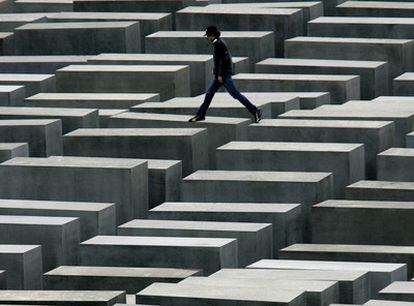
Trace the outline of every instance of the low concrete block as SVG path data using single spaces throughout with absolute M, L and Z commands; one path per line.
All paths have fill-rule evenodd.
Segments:
M 14 86 L 0 85 L 0 105 L 3 106 L 9 106 L 20 105 L 23 103 L 24 99 L 26 96 L 26 90 L 24 86 Z
M 0 32 L 0 54 L 3 55 L 13 55 L 15 52 L 15 47 L 14 34 L 10 32 Z
M 18 27 L 26 24 L 32 22 L 43 22 L 47 19 L 44 17 L 46 17 L 44 13 L 34 13 L 26 14 L 6 12 L 5 10 L 2 10 L 3 14 L 0 14 L 0 32 L 13 32 L 14 29 Z
M 347 1 L 342 3 L 336 7 L 337 15 L 343 16 L 382 17 L 412 17 L 414 13 L 414 5 L 408 1 L 404 2 L 400 1 Z
M 412 73 L 406 72 L 399 76 L 394 79 L 393 84 L 393 94 L 396 96 L 410 96 L 414 95 L 414 91 L 411 88 L 412 85 L 414 80 L 414 73 Z
M 0 162 L 3 162 L 7 160 L 11 159 L 15 157 L 28 157 L 29 155 L 29 148 L 27 143 L 0 143 Z
M 26 95 L 29 96 L 36 94 L 40 92 L 56 92 L 56 82 L 54 74 L 30 74 L 8 73 L 0 73 L 0 85 L 4 85 L 19 86 L 23 85 L 25 88 Z
M 410 282 L 406 281 L 407 282 L 394 282 L 382 290 L 379 292 L 381 299 L 403 301 L 414 302 L 414 282 Z
M 413 182 L 414 178 L 413 173 L 414 169 L 412 168 L 414 155 L 414 149 L 408 148 L 391 148 L 379 154 L 378 155 L 378 179 L 385 181 L 408 181 Z
M 346 189 L 346 198 L 352 200 L 363 200 L 398 201 L 414 201 L 414 182 L 406 182 L 384 181 L 360 181 L 350 185 Z
M 412 302 L 393 301 L 387 300 L 371 300 L 364 304 L 364 306 L 412 306 L 414 303 Z
M 73 11 L 73 0 L 54 1 L 56 0 L 16 0 L 13 4 L 14 11 L 17 12 L 22 13 L 45 12 Z

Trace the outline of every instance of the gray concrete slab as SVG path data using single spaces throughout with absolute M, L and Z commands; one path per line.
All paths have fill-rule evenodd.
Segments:
M 378 154 L 378 179 L 385 181 L 409 181 L 413 182 L 414 180 L 412 164 L 414 156 L 414 149 L 410 148 L 391 148 L 387 150 Z
M 412 57 L 414 40 L 400 39 L 359 38 L 335 37 L 296 37 L 285 41 L 285 57 L 290 58 L 310 58 L 327 59 L 350 60 L 387 61 L 389 65 L 389 77 L 394 78 L 405 71 L 411 71 L 413 64 Z
M 30 96 L 40 92 L 55 92 L 56 88 L 56 80 L 54 74 L 32 74 L 34 73 L 29 74 L 9 73 L 0 73 L 0 85 L 12 85 L 17 86 L 22 85 L 25 87 L 26 95 Z
M 16 0 L 13 4 L 13 8 L 15 12 L 23 13 L 44 12 L 54 12 L 73 11 L 73 0 Z
M 181 160 L 183 167 L 183 174 L 187 175 L 199 169 L 208 169 L 208 135 L 206 129 L 198 128 L 176 128 L 172 129 L 162 128 L 106 128 L 104 129 L 78 129 L 68 134 L 64 135 L 64 154 L 75 156 L 89 156 L 123 158 L 140 158 Z
M 113 116 L 126 112 L 128 112 L 128 109 L 100 109 L 99 112 L 99 124 L 100 128 L 107 128 L 109 123 L 109 118 L 111 118 Z
M 176 12 L 176 29 L 179 31 L 196 31 L 202 29 L 207 24 L 219 24 L 222 31 L 274 31 L 274 48 L 276 56 L 283 56 L 283 42 L 285 39 L 304 34 L 303 27 L 303 14 L 301 9 L 288 8 L 268 9 L 256 8 L 253 4 L 248 10 L 236 6 L 230 7 L 223 5 L 214 5 L 216 6 L 188 7 Z
M 219 270 L 225 267 L 238 267 L 237 244 L 237 240 L 233 239 L 219 238 L 179 237 L 133 236 L 97 236 L 81 243 L 81 265 L 93 265 L 135 267 L 152 267 L 198 269 L 202 269 L 204 274 L 209 274 Z
M 62 128 L 61 120 L 42 119 L 23 120 L 0 120 L 0 142 L 20 142 L 27 143 L 29 147 L 29 156 L 45 157 L 52 155 L 61 155 L 63 151 Z
M 265 279 L 233 278 L 227 278 L 189 277 L 178 283 L 186 285 L 189 284 L 205 286 L 210 286 L 214 285 L 218 286 L 222 286 L 224 290 L 231 290 L 234 288 L 244 288 L 248 289 L 253 288 L 265 288 L 270 291 L 288 290 L 297 289 L 305 291 L 306 299 L 306 305 L 313 306 L 331 305 L 331 303 L 339 301 L 339 287 L 337 282 L 331 281 L 319 281 L 297 280 L 274 280 L 270 281 Z
M 43 270 L 47 271 L 60 265 L 67 264 L 77 264 L 79 259 L 79 247 L 80 239 L 79 218 L 59 217 L 31 216 L 0 215 L 0 243 L 5 244 L 17 243 L 18 244 L 29 244 L 42 245 Z
M 13 55 L 15 51 L 15 47 L 14 34 L 13 32 L 0 32 L 0 55 Z
M 116 224 L 115 205 L 111 203 L 81 202 L 59 201 L 46 201 L 24 200 L 16 200 L 0 199 L 0 214 L 4 215 L 35 216 L 68 217 L 79 218 L 80 228 L 80 240 L 83 241 L 99 234 L 106 235 L 116 234 Z
M 246 92 L 269 91 L 287 92 L 304 91 L 326 91 L 330 92 L 332 104 L 341 104 L 349 100 L 360 98 L 360 77 L 356 75 L 335 75 L 313 74 L 283 74 L 261 73 L 241 73 L 234 76 L 233 78 L 237 83 L 239 89 Z
M 197 202 L 166 202 L 150 210 L 149 215 L 149 219 L 180 220 L 205 221 L 226 222 L 242 222 L 265 223 L 271 223 L 273 228 L 273 253 L 276 257 L 279 249 L 283 247 L 302 240 L 302 217 L 301 206 L 297 204 L 269 203 L 225 203 L 221 202 L 217 203 Z
M 181 65 L 70 65 L 57 71 L 56 75 L 57 81 L 57 92 L 64 92 L 97 93 L 159 93 L 161 101 L 178 96 L 190 96 L 190 84 L 189 67 Z M 119 82 L 112 82 L 115 78 Z
M 62 132 L 65 133 L 81 128 L 97 128 L 99 124 L 98 110 L 94 109 L 76 108 L 32 107 L 22 107 L 16 106 L 14 107 L 0 107 L 0 119 L 7 120 L 26 119 L 24 120 L 33 119 L 60 119 L 62 122 Z
M 331 281 L 339 283 L 339 301 L 343 303 L 363 303 L 369 299 L 369 284 L 368 273 L 365 271 L 348 271 L 344 270 L 340 271 L 326 271 L 310 270 L 306 271 L 296 270 L 283 270 L 261 269 L 222 269 L 209 277 L 215 279 L 220 279 L 224 277 L 228 278 L 245 279 L 265 279 L 269 281 L 278 280 L 297 280 L 320 281 Z
M 185 54 L 211 54 L 212 50 L 212 46 L 203 36 L 205 32 L 201 31 L 160 31 L 149 35 L 145 39 L 145 53 L 158 53 Z M 221 36 L 228 46 L 231 52 L 232 56 L 239 56 L 248 57 L 250 62 L 250 68 L 253 69 L 255 63 L 266 58 L 275 57 L 274 40 L 274 35 L 272 31 L 223 31 Z
M 46 20 L 46 14 L 44 13 L 34 13 L 26 14 L 5 12 L 4 10 L 1 11 L 5 13 L 0 14 L 0 32 L 13 32 L 14 29 L 25 24 L 33 22 L 45 22 Z
M 249 140 L 260 141 L 279 141 L 302 142 L 326 142 L 349 143 L 363 143 L 365 151 L 366 170 L 366 174 L 368 178 L 376 177 L 376 154 L 391 147 L 393 143 L 394 135 L 394 123 L 386 121 L 333 120 L 289 119 L 266 119 L 257 124 L 253 124 L 249 126 Z
M 143 65 L 189 65 L 191 83 L 190 84 L 192 96 L 198 95 L 204 93 L 211 82 L 213 65 L 213 57 L 210 55 L 182 54 L 101 54 L 88 60 L 88 64 L 95 65 Z
M 414 201 L 414 183 L 412 182 L 381 181 L 360 181 L 346 187 L 346 198 L 352 200 L 373 200 L 396 201 Z
M 393 80 L 393 94 L 397 96 L 410 96 L 414 95 L 414 93 L 411 88 L 412 84 L 414 80 L 414 73 L 407 72 L 397 77 Z
M 406 135 L 406 147 L 409 148 L 414 148 L 414 134 L 413 132 Z
M 378 297 L 378 292 L 394 281 L 403 281 L 407 280 L 407 269 L 405 264 L 380 263 L 364 262 L 327 261 L 309 260 L 268 260 L 264 259 L 257 262 L 247 267 L 249 268 L 256 269 L 299 270 L 318 270 L 341 271 L 345 270 L 348 271 L 368 271 L 369 280 L 371 289 L 370 291 L 371 297 Z
M 364 146 L 360 144 L 318 143 L 294 142 L 254 142 L 232 141 L 218 148 L 216 152 L 217 164 L 217 169 L 224 170 L 250 170 L 273 171 L 303 171 L 332 172 L 334 179 L 334 195 L 338 197 L 343 197 L 345 187 L 350 184 L 356 182 L 365 178 L 365 157 Z
M 46 200 L 103 202 L 116 203 L 117 219 L 117 224 L 123 223 L 136 217 L 145 216 L 148 208 L 148 177 L 147 162 L 142 160 L 77 157 L 64 157 L 56 156 L 49 158 L 15 158 L 0 165 L 1 180 L 0 189 L 0 196 L 4 198 Z
M 142 52 L 139 22 L 63 22 L 57 23 L 43 22 L 41 23 L 30 23 L 14 29 L 14 38 L 16 49 L 16 54 L 21 55 L 87 55 L 91 54 L 95 55 L 104 52 Z
M 229 290 L 223 290 L 222 286 L 213 285 L 209 286 L 194 284 L 173 284 L 155 283 L 138 293 L 136 299 L 137 303 L 168 303 L 175 306 L 182 305 L 190 305 L 199 306 L 211 304 L 219 306 L 227 305 L 231 304 L 236 305 L 242 303 L 247 306 L 256 305 L 302 305 L 307 302 L 304 291 L 296 290 L 287 290 L 269 291 L 268 288 L 256 288 L 236 287 Z
M 405 302 L 399 301 L 381 300 L 371 300 L 364 304 L 364 306 L 413 306 L 414 304 L 414 302 Z
M 156 236 L 179 237 L 195 237 L 218 238 L 232 238 L 237 239 L 238 245 L 238 259 L 239 267 L 243 267 L 261 258 L 273 258 L 273 234 L 272 224 L 268 223 L 228 222 L 194 221 L 172 220 L 154 220 L 136 219 L 118 226 L 117 234 L 123 236 Z
M 359 200 L 330 200 L 314 205 L 312 209 L 312 242 L 317 243 L 361 244 L 363 245 L 370 244 L 377 245 L 381 244 L 390 245 L 402 245 L 409 246 L 414 244 L 414 238 L 409 234 L 414 230 L 410 228 L 414 210 L 414 202 L 367 201 Z M 405 233 L 401 232 L 400 224 L 405 224 Z
M 29 303 L 55 305 L 69 305 L 73 304 L 80 305 L 110 306 L 116 303 L 126 303 L 126 298 L 125 291 L 91 291 L 81 290 L 77 291 L 65 290 L 32 290 L 28 291 L 22 290 L 5 290 L 0 292 L 0 301 L 3 303 L 12 303 L 16 304 Z
M 380 292 L 380 298 L 386 300 L 392 300 L 403 301 L 414 302 L 414 282 L 411 282 L 407 281 L 405 282 L 394 282 L 382 290 Z
M 28 157 L 29 155 L 29 147 L 27 143 L 0 143 L 0 163 L 13 158 L 16 157 Z
M 163 282 L 176 283 L 188 277 L 201 274 L 199 270 L 163 268 L 145 268 L 123 267 L 66 266 L 61 266 L 44 274 L 44 289 L 54 290 L 124 290 L 130 294 L 135 294 L 151 284 L 155 282 Z
M 0 244 L 0 269 L 3 269 L 7 271 L 7 289 L 24 290 L 31 290 L 42 289 L 42 276 L 43 272 L 42 257 L 42 248 L 40 245 L 36 245 Z
M 127 109 L 138 104 L 146 102 L 154 102 L 159 101 L 159 94 L 153 93 L 144 94 L 136 93 L 127 94 L 117 93 L 60 93 L 40 93 L 24 99 L 24 105 L 34 107 L 51 107 L 55 108 L 59 107 L 66 108 L 87 108 L 110 109 L 116 109 L 123 108 Z
M 0 105 L 3 106 L 11 106 L 20 105 L 23 103 L 24 99 L 26 96 L 26 90 L 24 86 L 16 86 L 0 85 Z
M 402 263 L 407 264 L 407 268 L 408 278 L 413 275 L 412 259 L 414 252 L 414 248 L 409 246 L 377 245 L 362 245 L 340 244 L 295 244 L 280 250 L 280 258 L 283 259 L 330 260 L 341 261 L 354 261 Z
M 414 7 L 413 3 L 408 2 L 390 1 L 347 1 L 340 4 L 336 7 L 337 15 L 343 16 L 382 17 L 412 17 L 414 13 Z
M 330 74 L 337 75 L 341 74 L 360 75 L 360 93 L 362 99 L 372 99 L 379 96 L 388 94 L 388 85 L 391 80 L 388 76 L 388 66 L 387 62 L 369 61 L 358 61 L 305 59 L 277 58 L 270 58 L 255 64 L 255 72 L 262 73 L 313 74 Z

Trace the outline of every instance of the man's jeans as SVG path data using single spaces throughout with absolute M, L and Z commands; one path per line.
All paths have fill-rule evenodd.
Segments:
M 223 83 L 220 83 L 216 76 L 212 81 L 206 93 L 204 101 L 197 112 L 197 115 L 201 117 L 205 117 L 208 108 L 215 94 L 219 88 L 223 85 L 229 93 L 233 98 L 239 101 L 248 109 L 251 114 L 255 114 L 259 109 L 249 101 L 245 96 L 241 94 L 235 86 L 230 73 L 223 77 Z

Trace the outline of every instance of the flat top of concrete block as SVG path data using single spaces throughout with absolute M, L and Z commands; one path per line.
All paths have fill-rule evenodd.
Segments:
M 25 88 L 24 86 L 20 86 L 6 85 L 0 85 L 0 92 L 2 92 L 6 93 L 21 89 Z
M 14 215 L 0 215 L 0 224 L 4 225 L 7 224 L 36 225 L 63 225 L 72 222 L 79 218 L 65 217 L 34 216 Z
M 201 31 L 158 31 L 158 32 L 145 36 L 151 38 L 155 37 L 164 38 L 197 38 L 202 39 L 205 32 Z M 274 32 L 268 31 L 223 31 L 221 36 L 223 39 L 230 38 L 244 38 L 242 39 L 257 38 L 263 37 L 269 35 L 270 35 Z
M 404 302 L 400 301 L 382 300 L 371 300 L 362 305 L 367 306 L 414 306 L 414 302 Z
M 212 14 L 241 15 L 239 14 L 246 15 L 283 16 L 289 16 L 294 14 L 300 11 L 300 10 L 292 8 L 280 8 L 272 10 L 266 9 L 262 9 L 254 5 L 252 5 L 248 10 L 244 9 L 238 6 L 229 6 L 231 7 L 221 6 L 219 7 L 215 6 L 211 7 L 207 6 L 206 7 L 202 6 L 192 6 L 184 8 L 177 12 L 178 14 L 183 13 L 198 14 L 196 13 L 205 14 Z
M 129 119 L 150 120 L 155 121 L 159 120 L 164 121 L 170 121 L 187 122 L 193 116 L 185 115 L 163 114 L 151 113 L 127 112 L 113 116 L 113 118 L 120 119 Z M 195 123 L 195 126 L 199 125 L 210 124 L 208 123 L 215 124 L 238 124 L 246 121 L 250 122 L 250 119 L 241 118 L 219 117 L 207 116 L 205 121 Z
M 409 72 L 406 72 L 401 75 L 395 78 L 394 77 L 394 81 L 413 81 L 414 79 L 414 71 L 413 73 Z
M 95 137 L 93 136 L 101 137 L 105 137 L 122 136 L 126 137 L 141 136 L 145 137 L 146 136 L 192 136 L 204 131 L 206 130 L 202 128 L 89 128 L 81 128 L 76 130 L 65 135 L 66 136 L 78 136 Z
M 162 170 L 170 167 L 172 166 L 179 165 L 183 164 L 181 160 L 172 160 L 154 159 L 147 159 L 148 165 L 148 169 L 160 169 Z
M 149 53 L 145 54 L 144 53 L 140 54 L 106 54 L 104 53 L 90 58 L 90 60 L 110 60 L 123 61 L 121 60 L 130 61 L 169 61 L 174 62 L 178 61 L 191 62 L 203 62 L 213 59 L 212 55 L 185 54 L 153 54 Z
M 238 181 L 263 182 L 309 183 L 316 183 L 329 177 L 332 173 L 324 172 L 295 172 L 285 171 L 281 172 L 273 171 L 249 171 L 227 170 L 197 170 L 197 171 L 184 178 L 185 181 L 227 181 L 234 182 Z
M 144 219 L 136 219 L 118 226 L 118 228 L 127 228 L 132 229 L 137 228 L 150 229 L 170 229 L 189 230 L 212 231 L 248 232 L 252 232 L 254 233 L 270 226 L 272 224 L 266 223 L 235 222 L 225 222 L 203 221 L 195 221 L 173 220 L 166 220 Z
M 347 1 L 343 3 L 337 6 L 337 7 L 342 8 L 372 8 L 377 9 L 375 8 L 385 9 L 389 8 L 390 9 L 414 9 L 414 3 L 410 2 L 406 2 L 386 1 Z
M 379 292 L 381 293 L 385 293 L 390 294 L 394 293 L 405 294 L 409 294 L 414 295 L 414 282 L 408 281 L 395 281 Z
M 41 248 L 41 246 L 39 245 L 22 245 L 16 244 L 12 245 L 6 244 L 0 244 L 0 254 L 16 254 L 25 253 L 31 251 L 35 249 Z
M 0 63 L 54 63 L 75 62 L 85 62 L 92 56 L 72 55 L 33 55 L 27 56 L 22 55 L 18 56 L 0 56 Z
M 0 39 L 9 38 L 7 37 L 12 37 L 14 34 L 11 32 L 0 32 Z
M 63 72 L 135 72 L 133 73 L 140 72 L 148 73 L 151 72 L 162 72 L 162 73 L 179 71 L 188 67 L 187 65 L 69 65 L 69 66 L 62 68 L 56 71 Z
M 0 301 L 24 301 L 31 302 L 64 301 L 78 301 L 82 302 L 91 301 L 108 301 L 126 292 L 124 291 L 113 291 L 95 290 L 93 291 L 79 290 L 15 290 L 0 290 Z
M 414 182 L 407 182 L 385 181 L 371 181 L 363 180 L 347 186 L 347 188 L 368 188 L 377 189 L 402 190 L 414 190 Z
M 0 126 L 42 126 L 60 122 L 60 119 L 29 119 L 31 120 L 24 119 L 10 120 L 6 119 L 8 120 L 0 120 Z
M 6 14 L 0 14 L 0 22 L 31 22 L 41 18 L 46 17 L 47 13 L 8 13 Z
M 265 8 L 296 8 L 294 7 L 303 8 L 317 6 L 322 4 L 322 2 L 313 1 L 305 2 L 292 2 L 288 1 L 290 2 L 266 2 L 244 3 L 229 3 L 211 4 L 206 7 L 206 8 L 210 8 L 212 7 L 216 8 L 227 7 L 233 7 L 251 9 L 252 7 Z
M 379 272 L 391 272 L 396 270 L 402 268 L 406 267 L 406 264 L 387 263 L 365 262 L 332 261 L 312 260 L 301 260 L 269 259 L 262 259 L 248 266 L 248 268 L 252 268 L 273 269 L 293 269 L 304 270 L 345 270 Z
M 198 109 L 202 101 L 200 101 L 197 99 L 185 99 L 173 98 L 175 99 L 164 102 L 147 102 L 139 104 L 133 107 L 133 108 L 138 110 L 148 108 L 152 109 L 153 108 L 165 109 L 172 108 L 170 109 L 181 108 L 196 108 Z M 243 108 L 244 106 L 238 101 L 234 99 L 223 98 L 219 98 L 212 101 L 210 107 L 218 107 L 223 108 L 221 107 L 232 108 Z M 266 105 L 270 101 L 259 101 L 261 102 L 253 101 L 258 106 Z
M 291 151 L 304 152 L 349 152 L 359 148 L 363 147 L 363 144 L 341 143 L 333 143 L 299 142 L 263 142 L 245 141 L 247 142 L 239 141 L 232 141 L 218 148 L 218 150 L 245 151 L 255 150 L 260 151 L 283 151 L 287 152 Z
M 371 38 L 359 38 L 337 37 L 321 37 L 301 36 L 297 36 L 297 37 L 285 40 L 285 41 L 290 42 L 304 42 L 329 43 L 335 43 L 342 44 L 346 43 L 353 44 L 380 44 L 396 45 L 413 44 L 414 40 L 403 39 Z
M 319 17 L 308 22 L 311 24 L 356 24 L 383 24 L 410 25 L 414 25 L 414 18 L 404 18 L 382 17 L 369 17 L 363 16 L 365 17 Z
M 315 205 L 312 207 L 321 208 L 335 208 L 342 209 L 340 208 L 355 209 L 375 209 L 408 210 L 414 210 L 414 202 L 396 201 L 376 201 L 354 200 L 328 200 L 321 203 Z
M 330 270 L 285 270 L 263 269 L 228 269 L 224 268 L 210 276 L 216 278 L 227 277 L 242 278 L 246 278 L 285 279 L 292 279 L 313 280 L 336 281 L 353 281 L 366 275 L 367 271 L 359 271 L 337 270 L 334 271 Z
M 93 202 L 82 202 L 60 201 L 54 201 L 32 200 L 20 200 L 0 199 L 0 208 L 25 209 L 44 209 L 59 210 L 66 211 L 64 210 L 89 211 L 100 211 L 106 208 L 114 205 L 113 203 Z
M 296 119 L 263 119 L 257 127 L 290 127 L 323 128 L 381 128 L 393 123 L 387 121 L 355 120 L 322 120 Z
M 26 146 L 28 146 L 28 144 L 26 143 L 0 143 L 0 150 L 10 150 Z
M 126 112 L 129 110 L 127 109 L 99 109 L 99 116 L 102 117 L 109 117 L 120 114 L 121 113 Z
M 82 29 L 99 29 L 104 28 L 104 29 L 108 28 L 112 29 L 117 28 L 126 28 L 132 26 L 137 22 L 131 22 L 113 21 L 107 22 L 101 21 L 103 22 L 65 22 L 51 23 L 47 22 L 41 23 L 30 23 L 19 27 L 15 29 L 15 31 L 32 30 L 59 30 Z
M 140 159 L 120 158 L 113 158 L 91 157 L 72 157 L 54 156 L 56 157 L 42 158 L 37 158 L 29 157 L 31 158 L 17 157 L 12 159 L 4 162 L 0 165 L 12 166 L 57 167 L 68 167 L 91 168 L 106 168 L 129 169 L 148 162 L 145 160 Z
M 283 58 L 268 58 L 256 64 L 257 65 L 265 65 L 290 66 L 294 66 L 317 67 L 328 67 L 351 68 L 375 68 L 387 64 L 387 62 L 381 61 L 363 61 L 341 60 L 307 59 Z
M 410 246 L 401 246 L 379 245 L 361 245 L 339 244 L 294 244 L 281 250 L 283 251 L 296 252 L 323 252 L 346 253 L 371 253 L 410 254 L 414 254 L 414 247 Z
M 14 74 L 6 73 L 0 73 L 0 81 L 17 81 L 15 82 L 22 81 L 39 82 L 44 81 L 51 78 L 55 78 L 53 74 L 30 74 L 12 73 Z
M 236 241 L 236 239 L 220 238 L 211 238 L 189 237 L 169 237 L 147 236 L 107 236 L 99 235 L 81 243 L 83 245 L 103 245 L 126 246 L 160 246 L 183 247 L 202 247 L 204 248 L 221 247 Z
M 390 109 L 390 105 L 384 105 L 376 104 L 375 106 L 365 102 L 366 105 L 324 105 L 312 110 L 292 110 L 280 115 L 280 118 L 318 118 L 329 118 L 333 117 L 338 118 L 367 118 L 388 118 L 391 122 L 393 118 L 410 118 L 414 113 L 414 105 L 410 107 L 413 110 L 409 113 L 405 107 L 395 107 Z
M 288 74 L 254 73 L 239 73 L 234 76 L 234 79 L 259 80 L 278 80 L 307 81 L 317 82 L 324 81 L 349 81 L 355 79 L 359 79 L 359 75 L 335 75 L 313 74 Z
M 414 157 L 414 148 L 391 148 L 387 150 L 378 154 L 380 156 L 391 156 L 400 157 L 398 156 L 405 157 Z
M 97 276 L 120 277 L 133 277 L 156 278 L 185 278 L 193 275 L 199 272 L 199 270 L 183 269 L 161 268 L 130 267 L 110 267 L 88 266 L 61 266 L 44 274 L 47 275 L 57 275 L 86 276 Z
M 93 100 L 138 100 L 136 101 L 144 100 L 158 96 L 158 93 L 138 93 L 136 94 L 130 93 L 73 93 L 39 93 L 25 99 L 30 101 L 39 99 L 44 100 L 84 100 L 88 101 Z
M 27 4 L 26 3 L 32 4 L 30 3 L 41 4 L 73 4 L 73 0 L 17 0 L 14 2 L 19 3 Z
M 60 13 L 49 14 L 47 18 L 54 19 L 78 19 L 76 18 L 83 19 L 115 19 L 120 18 L 118 19 L 141 20 L 157 20 L 171 15 L 170 13 L 142 12 L 135 12 L 137 13 L 129 12 L 124 13 L 120 12 L 58 12 Z
M 25 115 L 29 116 L 31 115 L 40 116 L 44 115 L 45 116 L 59 116 L 82 117 L 91 114 L 97 111 L 95 109 L 81 108 L 64 108 L 42 107 L 0 107 L 0 115 Z
M 247 301 L 275 302 L 286 303 L 293 301 L 303 294 L 305 292 L 298 290 L 269 290 L 266 288 L 253 288 L 239 287 L 231 288 L 231 290 L 225 290 L 220 286 L 210 285 L 212 286 L 186 284 L 154 283 L 137 294 L 137 296 L 147 296 L 182 297 L 197 299 L 224 299 L 230 302 L 233 300 L 238 301 L 242 300 Z
M 406 96 L 380 96 L 372 100 L 370 101 L 375 103 L 380 102 L 410 102 L 414 103 L 414 97 Z
M 277 203 L 226 203 L 204 202 L 165 202 L 150 210 L 152 212 L 162 211 L 181 212 L 215 212 L 224 213 L 226 212 L 233 213 L 284 213 L 300 207 L 301 204 Z

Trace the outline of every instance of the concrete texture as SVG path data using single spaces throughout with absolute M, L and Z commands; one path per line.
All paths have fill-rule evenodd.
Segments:
M 414 201 L 414 182 L 407 182 L 385 181 L 360 181 L 346 187 L 346 198 L 352 200 L 368 200 L 401 201 Z
M 24 86 L 18 86 L 20 85 L 14 86 L 0 85 L 0 105 L 3 106 L 12 106 L 22 104 L 26 95 L 26 90 Z
M 23 85 L 25 88 L 26 95 L 29 96 L 36 94 L 40 92 L 55 92 L 56 88 L 56 82 L 54 74 L 39 74 L 29 73 L 25 74 L 21 73 L 0 73 L 0 85 L 7 85 L 18 86 Z
M 408 1 L 404 2 L 394 1 L 347 1 L 337 6 L 336 10 L 338 15 L 343 16 L 384 17 L 412 17 L 414 12 L 414 5 Z
M 391 148 L 379 154 L 378 155 L 378 179 L 385 181 L 414 181 L 413 171 L 412 167 L 413 163 L 412 163 L 414 156 L 414 149 L 408 148 Z
M 410 282 L 406 281 L 407 282 L 394 282 L 382 290 L 380 292 L 380 297 L 381 299 L 390 300 L 396 300 L 401 301 L 414 302 L 414 282 Z
M 29 148 L 27 143 L 0 143 L 0 163 L 13 158 L 16 157 L 28 157 L 29 155 Z
M 13 32 L 14 29 L 18 27 L 26 24 L 32 22 L 44 22 L 46 19 L 46 14 L 38 13 L 24 14 L 7 12 L 5 13 L 0 14 L 0 32 Z

